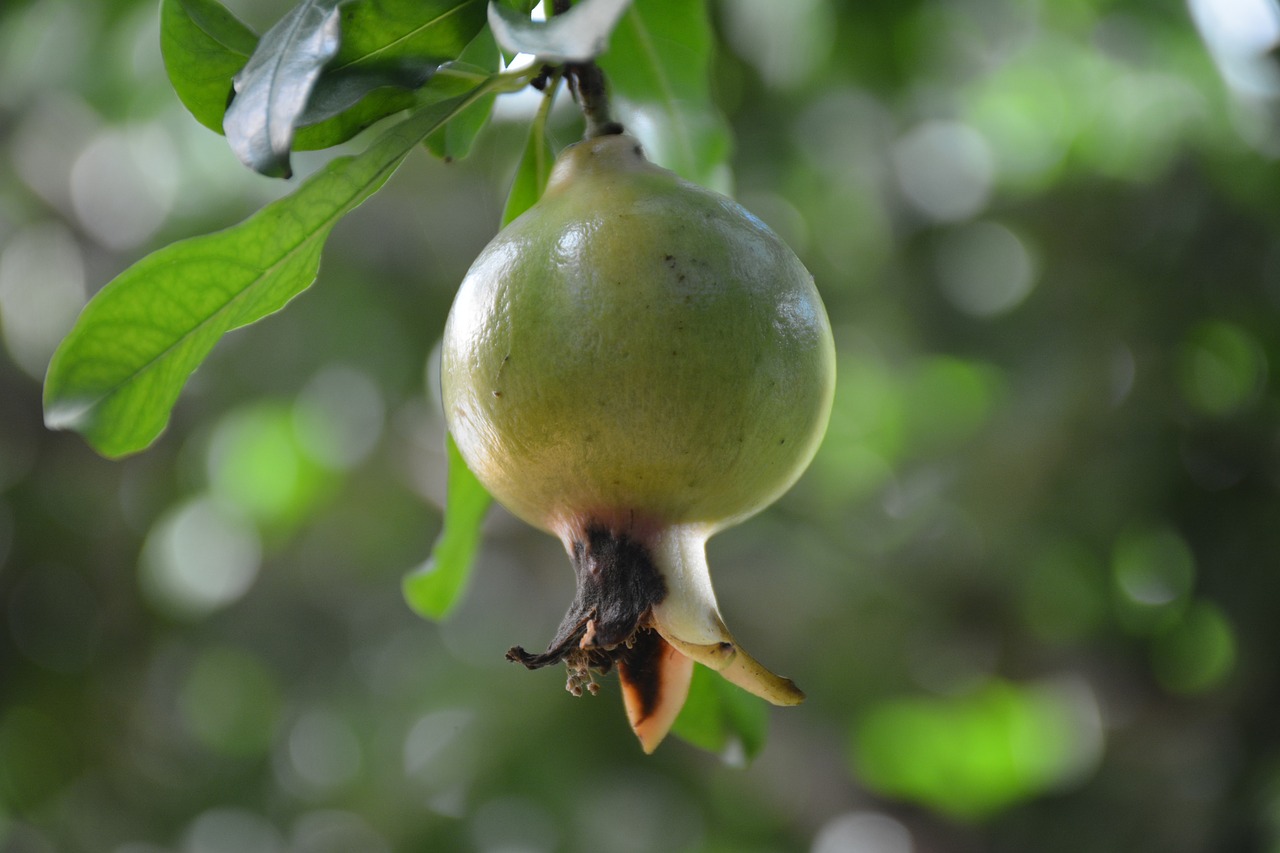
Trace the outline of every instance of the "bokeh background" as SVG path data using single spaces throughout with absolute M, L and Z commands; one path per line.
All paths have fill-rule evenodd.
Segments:
M 153 0 L 3 0 L 0 20 L 0 851 L 327 853 L 331 851 L 812 851 L 816 853 L 966 853 L 970 851 L 1280 851 L 1280 398 L 1270 373 L 1280 357 L 1280 65 L 1280 14 L 1273 0 L 875 0 L 727 0 L 710 5 L 720 43 L 713 88 L 736 133 L 731 182 L 737 197 L 786 237 L 816 276 L 837 333 L 840 379 L 832 426 L 814 467 L 780 504 L 710 544 L 725 618 L 760 658 L 806 687 L 804 706 L 772 712 L 768 746 L 748 765 L 734 743 L 717 756 L 673 740 L 645 758 L 628 731 L 612 679 L 596 699 L 571 699 L 556 674 L 524 672 L 502 660 L 508 645 L 546 642 L 572 592 L 572 574 L 558 544 L 494 509 L 466 602 L 442 625 L 418 620 L 400 597 L 401 577 L 423 561 L 440 526 L 444 453 L 440 410 L 425 380 L 456 283 L 495 229 L 527 123 L 529 101 L 508 96 L 469 160 L 445 165 L 423 152 L 333 234 L 318 283 L 280 315 L 228 337 L 188 386 L 168 433 L 147 453 L 116 463 L 41 425 L 40 384 L 52 350 L 90 294 L 154 247 L 235 222 L 290 187 L 244 171 L 221 140 L 186 115 L 164 79 Z M 288 4 L 239 0 L 227 4 L 261 32 Z M 560 143 L 578 133 L 569 108 L 556 114 Z M 302 173 L 331 155 L 296 156 Z

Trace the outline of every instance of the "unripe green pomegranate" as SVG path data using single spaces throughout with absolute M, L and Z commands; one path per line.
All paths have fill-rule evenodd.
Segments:
M 829 322 L 811 277 L 792 251 L 764 224 L 730 199 L 696 186 L 647 161 L 634 137 L 614 135 L 583 141 L 560 154 L 542 199 L 494 238 L 467 273 L 448 318 L 443 344 L 442 383 L 447 424 L 467 464 L 494 496 L 520 518 L 561 538 L 578 573 L 577 595 L 548 650 L 535 656 L 515 647 L 508 656 L 533 668 L 565 660 L 573 693 L 594 685 L 589 672 L 619 667 L 629 718 L 646 751 L 653 751 L 684 703 L 695 660 L 776 704 L 794 704 L 804 697 L 792 682 L 770 673 L 742 650 L 725 627 L 717 608 L 705 557 L 706 538 L 769 505 L 798 479 L 817 448 L 829 417 L 834 385 L 834 351 Z

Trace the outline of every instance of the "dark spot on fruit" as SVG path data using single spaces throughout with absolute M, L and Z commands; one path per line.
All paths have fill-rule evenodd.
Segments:
M 498 398 L 502 397 L 502 392 L 498 390 L 493 390 L 492 393 L 493 397 Z

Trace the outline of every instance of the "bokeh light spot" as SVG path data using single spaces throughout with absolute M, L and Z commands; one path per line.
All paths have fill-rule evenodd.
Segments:
M 338 714 L 323 710 L 314 710 L 305 714 L 294 723 L 288 737 L 288 750 L 292 766 L 300 778 L 313 787 L 323 789 L 336 788 L 352 780 L 361 768 L 361 746 L 350 726 Z
M 1221 684 L 1231 673 L 1235 664 L 1237 643 L 1232 625 L 1220 608 L 1209 602 L 1200 601 L 1192 604 L 1180 620 L 1153 639 L 1152 662 L 1156 676 L 1165 687 L 1174 693 L 1197 693 L 1209 690 Z
M 1033 188 L 1049 182 L 1059 172 L 1078 121 L 1069 99 L 1072 90 L 1065 84 L 1059 64 L 1062 58 L 1054 56 L 1042 47 L 1035 62 L 1020 62 L 989 78 L 971 94 L 970 116 L 990 144 L 1001 181 L 1023 188 Z
M 887 815 L 875 812 L 850 812 L 838 816 L 823 826 L 815 837 L 810 853 L 911 853 L 915 849 L 910 832 L 902 823 Z
M 87 298 L 84 266 L 79 245 L 63 225 L 49 222 L 30 225 L 14 235 L 0 255 L 0 325 L 7 349 L 15 362 L 32 378 L 43 379 L 49 360 L 62 337 L 69 331 Z
M 821 0 L 792 0 L 786 4 L 768 0 L 739 0 L 724 7 L 725 35 L 741 57 L 754 65 L 766 82 L 776 88 L 792 88 L 805 82 L 828 56 L 834 43 L 836 30 L 834 15 L 829 5 Z
M 403 749 L 403 759 L 406 775 L 415 776 L 430 782 L 439 783 L 449 776 L 461 763 L 471 757 L 469 745 L 464 742 L 463 736 L 471 727 L 475 714 L 467 709 L 453 708 L 434 711 L 418 719 L 407 734 Z
M 180 707 L 186 727 L 198 741 L 215 752 L 233 756 L 252 756 L 265 752 L 274 734 L 281 704 L 280 689 L 274 677 L 258 659 L 249 653 L 228 647 L 218 647 L 205 652 L 197 659 L 184 684 L 180 696 Z
M 176 194 L 176 155 L 172 141 L 160 126 L 134 128 L 114 128 L 101 131 L 82 151 L 71 168 L 71 197 L 74 210 L 83 227 L 103 246 L 119 251 L 135 248 L 150 239 L 166 221 Z
M 391 853 L 391 848 L 387 841 L 360 816 L 350 812 L 327 809 L 307 813 L 295 821 L 291 835 L 291 853 Z
M 908 453 L 916 456 L 950 450 L 973 437 L 988 419 L 1004 387 L 998 370 L 989 366 L 949 357 L 924 359 L 904 382 L 904 423 Z
M 816 484 L 823 506 L 838 506 L 873 493 L 892 480 L 894 473 L 893 466 L 901 454 L 904 438 L 904 417 L 901 393 L 894 378 L 873 351 L 855 352 L 851 347 L 841 354 L 837 372 L 837 386 L 830 424 L 811 470 L 810 479 Z
M 183 836 L 181 853 L 284 853 L 286 846 L 284 839 L 275 827 L 262 816 L 240 809 L 211 809 L 200 814 L 192 822 Z
M 211 488 L 214 494 L 237 507 L 263 527 L 288 527 L 302 520 L 330 490 L 332 474 L 303 449 L 302 439 L 296 428 L 299 421 L 317 420 L 317 424 L 307 427 L 312 442 L 324 445 L 332 440 L 320 437 L 327 429 L 328 422 L 319 415 L 298 415 L 293 406 L 273 401 L 248 406 L 228 414 L 218 423 L 209 445 L 207 467 Z
M 469 833 L 477 850 L 498 853 L 505 851 L 524 853 L 552 853 L 563 848 L 562 840 L 552 816 L 533 801 L 525 798 L 507 797 L 486 802 L 476 809 L 470 820 Z
M 1179 377 L 1183 395 L 1191 405 L 1205 414 L 1223 416 L 1240 410 L 1256 399 L 1267 375 L 1267 362 L 1262 349 L 1252 336 L 1236 325 L 1221 320 L 1212 320 L 1201 324 L 1191 331 L 1183 345 L 1179 365 Z
M 294 425 L 299 446 L 315 460 L 332 469 L 349 469 L 368 457 L 381 438 L 385 417 L 385 405 L 377 387 L 366 373 L 344 366 L 332 366 L 317 374 L 299 396 L 294 408 Z
M 893 163 L 903 194 L 913 207 L 934 220 L 942 222 L 960 221 L 978 214 L 985 208 L 991 192 L 994 175 L 993 159 L 987 142 L 978 131 L 960 122 L 935 120 L 919 125 L 900 140 L 893 149 Z
M 662 850 L 694 850 L 702 848 L 703 820 L 696 801 L 653 777 L 632 771 L 612 780 L 604 780 L 583 792 L 582 805 L 576 812 L 577 848 L 609 850 L 613 853 L 645 853 Z M 662 820 L 652 820 L 652 815 L 662 815 Z
M 1242 94 L 1257 97 L 1273 96 L 1280 91 L 1280 75 L 1270 54 L 1280 40 L 1280 11 L 1273 0 L 1188 0 L 1192 16 L 1228 83 Z
M 43 199 L 56 209 L 67 214 L 71 213 L 69 173 L 76 158 L 101 124 L 97 114 L 79 98 L 67 93 L 45 95 L 31 107 L 14 130 L 10 150 L 17 176 Z
M 1037 273 L 1037 260 L 1024 241 L 1003 225 L 992 222 L 978 222 L 956 227 L 943 234 L 935 247 L 934 263 L 943 295 L 961 312 L 979 318 L 993 317 L 1010 311 L 1025 299 L 1034 285 Z
M 1107 570 L 1101 559 L 1079 543 L 1067 541 L 1051 544 L 1033 563 L 1024 577 L 1021 598 L 1023 619 L 1032 632 L 1045 641 L 1056 643 L 1067 643 L 1089 636 L 1105 622 L 1108 614 Z
M 257 534 L 250 525 L 210 498 L 199 498 L 171 510 L 159 519 L 147 536 L 140 562 L 140 578 L 143 590 L 153 604 L 169 614 L 184 617 L 198 617 L 226 606 L 239 599 L 256 580 L 261 558 L 261 545 Z

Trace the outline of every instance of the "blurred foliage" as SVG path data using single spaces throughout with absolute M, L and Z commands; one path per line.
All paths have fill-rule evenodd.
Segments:
M 597 700 L 567 698 L 558 679 L 517 671 L 502 659 L 508 645 L 550 634 L 573 587 L 560 545 L 494 510 L 467 598 L 443 624 L 422 623 L 401 599 L 400 577 L 423 560 L 439 530 L 446 445 L 429 366 L 457 281 L 496 229 L 538 97 L 504 96 L 464 162 L 412 155 L 391 185 L 333 231 L 318 284 L 279 316 L 228 337 L 190 383 L 167 434 L 146 454 L 115 464 L 41 425 L 40 383 L 51 352 L 91 292 L 158 245 L 235 222 L 289 188 L 242 170 L 222 140 L 189 117 L 164 78 L 156 4 L 139 0 L 10 0 L 0 6 L 0 821 L 0 849 L 17 851 L 660 850 L 721 851 L 1179 851 L 1280 849 L 1279 642 L 1280 400 L 1270 375 L 1280 355 L 1280 73 L 1265 52 L 1277 40 L 1271 0 L 1077 0 L 725 1 L 710 6 L 717 51 L 710 95 L 731 119 L 734 194 L 792 244 L 816 276 L 836 328 L 841 372 L 832 429 L 810 473 L 775 508 L 711 542 L 721 605 L 745 642 L 807 690 L 804 706 L 770 713 L 771 735 L 753 763 L 739 767 L 752 745 L 708 744 L 719 757 L 673 741 L 646 759 L 627 729 L 612 679 Z M 259 33 L 289 4 L 238 0 L 231 8 Z M 580 132 L 571 104 L 548 117 L 557 145 Z M 329 156 L 300 152 L 294 170 L 312 174 Z

